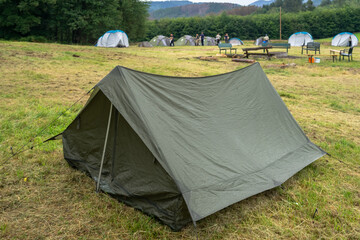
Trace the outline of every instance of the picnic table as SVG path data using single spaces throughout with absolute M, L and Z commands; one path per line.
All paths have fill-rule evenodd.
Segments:
M 228 43 L 221 43 L 219 44 L 218 45 L 220 55 L 222 51 L 225 51 L 225 54 L 227 54 L 227 50 L 231 51 L 230 52 L 231 55 L 232 51 L 234 51 L 236 55 L 237 51 L 237 49 L 232 47 L 232 44 Z
M 339 60 L 341 56 L 341 51 L 339 50 L 330 49 L 330 55 L 332 58 L 333 62 L 335 61 L 333 60 L 337 60 L 337 56 L 339 56 Z
M 275 54 L 271 54 L 268 50 L 272 48 L 272 46 L 266 46 L 264 47 L 245 48 L 242 48 L 243 52 L 244 50 L 244 54 L 245 56 L 243 57 L 247 58 L 251 55 L 257 55 L 264 56 L 268 56 L 268 58 L 272 58 L 270 57 L 274 55 Z M 264 53 L 255 52 L 253 51 L 257 51 L 260 50 L 265 50 L 266 52 L 267 53 L 263 52 Z
M 263 47 L 272 46 L 274 48 L 282 48 L 287 50 L 287 54 L 288 53 L 288 49 L 292 47 L 291 46 L 289 43 L 272 43 L 268 42 L 266 43 L 262 43 L 261 47 L 262 45 Z M 265 53 L 265 50 L 264 51 Z

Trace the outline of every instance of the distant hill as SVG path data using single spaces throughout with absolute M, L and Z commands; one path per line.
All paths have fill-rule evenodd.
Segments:
M 269 5 L 274 2 L 276 1 L 274 0 L 258 0 L 254 2 L 248 5 L 251 6 L 255 6 L 262 7 L 264 5 Z M 322 0 L 312 0 L 314 5 L 314 6 L 318 6 L 320 5 Z M 303 0 L 303 3 L 307 2 L 307 0 Z
M 181 1 L 156 1 L 150 2 L 149 11 L 148 9 L 149 13 L 150 13 L 157 10 L 161 9 L 174 7 L 186 5 L 194 3 L 193 2 L 185 0 L 186 1 L 179 0 Z
M 226 3 L 192 3 L 194 4 L 189 4 L 181 6 L 162 9 L 157 10 L 152 12 L 150 12 L 150 18 L 153 19 L 170 18 L 185 17 L 200 16 L 204 16 L 211 13 L 219 13 L 223 11 L 229 10 L 234 8 L 238 8 L 240 5 L 236 4 Z
M 276 1 L 274 0 L 258 0 L 254 2 L 248 5 L 251 6 L 255 6 L 262 7 L 264 5 L 268 5 Z
M 249 15 L 257 11 L 257 10 L 262 7 L 254 6 L 250 6 L 244 6 L 236 8 L 229 10 L 226 11 L 227 14 L 232 15 L 237 15 L 244 16 Z

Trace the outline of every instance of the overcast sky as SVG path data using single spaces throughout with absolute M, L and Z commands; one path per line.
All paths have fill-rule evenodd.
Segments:
M 247 5 L 251 3 L 257 1 L 255 0 L 190 0 L 188 1 L 195 2 L 218 2 L 225 3 L 223 2 L 230 3 L 234 3 L 242 5 Z M 150 0 L 153 1 L 165 1 L 163 0 Z

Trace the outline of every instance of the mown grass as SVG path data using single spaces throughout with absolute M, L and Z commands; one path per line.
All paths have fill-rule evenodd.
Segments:
M 154 219 L 115 200 L 103 193 L 95 194 L 94 182 L 84 174 L 70 168 L 63 158 L 61 141 L 54 141 L 42 144 L 42 141 L 60 132 L 70 123 L 87 99 L 86 93 L 111 70 L 118 64 L 138 70 L 162 75 L 183 76 L 206 76 L 228 72 L 247 66 L 247 64 L 231 62 L 230 58 L 221 58 L 217 61 L 202 61 L 194 57 L 217 55 L 217 47 L 139 48 L 135 46 L 124 49 L 109 49 L 81 46 L 0 41 L 0 238 L 5 239 L 196 239 L 196 232 L 191 224 L 179 232 L 174 232 Z M 197 234 L 200 239 L 360 239 L 360 82 L 360 51 L 355 48 L 353 62 L 342 61 L 333 63 L 328 55 L 331 44 L 322 44 L 321 64 L 309 64 L 306 57 L 294 59 L 257 59 L 284 101 L 309 138 L 334 157 L 325 156 L 307 167 L 291 178 L 280 187 L 264 192 L 233 205 L 198 222 Z M 11 146 L 15 152 L 35 135 L 39 135 L 25 149 L 35 146 L 32 150 L 26 151 L 5 162 L 11 154 Z M 301 57 L 300 48 L 291 48 L 288 54 Z M 83 95 L 86 95 L 69 111 L 63 112 Z M 40 131 L 62 113 L 64 114 L 43 131 Z M 293 67 L 281 68 L 281 65 L 296 63 Z M 245 46 L 252 46 L 250 40 Z

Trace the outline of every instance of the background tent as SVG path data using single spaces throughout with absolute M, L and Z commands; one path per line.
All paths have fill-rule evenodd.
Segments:
M 262 37 L 257 38 L 254 43 L 254 44 L 259 46 L 260 45 L 262 44 L 263 40 L 263 38 L 266 36 L 262 36 Z
M 153 47 L 149 42 L 145 41 L 141 42 L 138 44 L 138 47 Z
M 214 46 L 216 45 L 216 41 L 215 38 L 207 36 L 205 36 L 204 39 L 204 46 Z M 201 45 L 201 42 L 200 43 Z
M 105 33 L 105 34 L 98 39 L 96 46 L 101 47 L 129 47 L 129 42 L 127 34 L 124 31 L 120 30 L 112 30 Z
M 313 38 L 312 37 L 309 33 L 305 32 L 298 32 L 293 34 L 289 37 L 288 42 L 291 46 L 301 46 L 305 45 L 309 42 L 313 42 Z
M 358 38 L 352 33 L 346 32 L 342 32 L 333 37 L 331 44 L 333 46 L 338 46 L 345 47 L 350 46 L 348 47 L 353 47 L 358 45 Z M 351 41 L 351 46 L 350 44 Z
M 238 38 L 232 38 L 229 40 L 229 44 L 230 42 L 233 46 L 242 45 L 243 45 L 243 42 Z
M 169 38 L 162 35 L 157 35 L 159 36 L 156 36 L 150 40 L 150 44 L 153 46 L 170 46 L 170 40 Z
M 196 41 L 195 37 L 193 37 L 189 35 L 184 35 L 175 42 L 175 46 L 195 46 L 195 41 Z
M 307 138 L 266 76 L 258 62 L 245 68 L 232 72 L 213 76 L 193 78 L 161 76 L 141 72 L 118 66 L 96 85 L 88 101 L 77 117 L 62 134 L 64 157 L 70 165 L 85 172 L 100 184 L 101 189 L 117 199 L 158 218 L 173 229 L 178 230 L 191 221 L 195 222 L 228 206 L 241 200 L 279 185 L 309 164 L 326 153 L 315 145 Z M 100 171 L 102 157 L 104 157 L 103 167 Z

